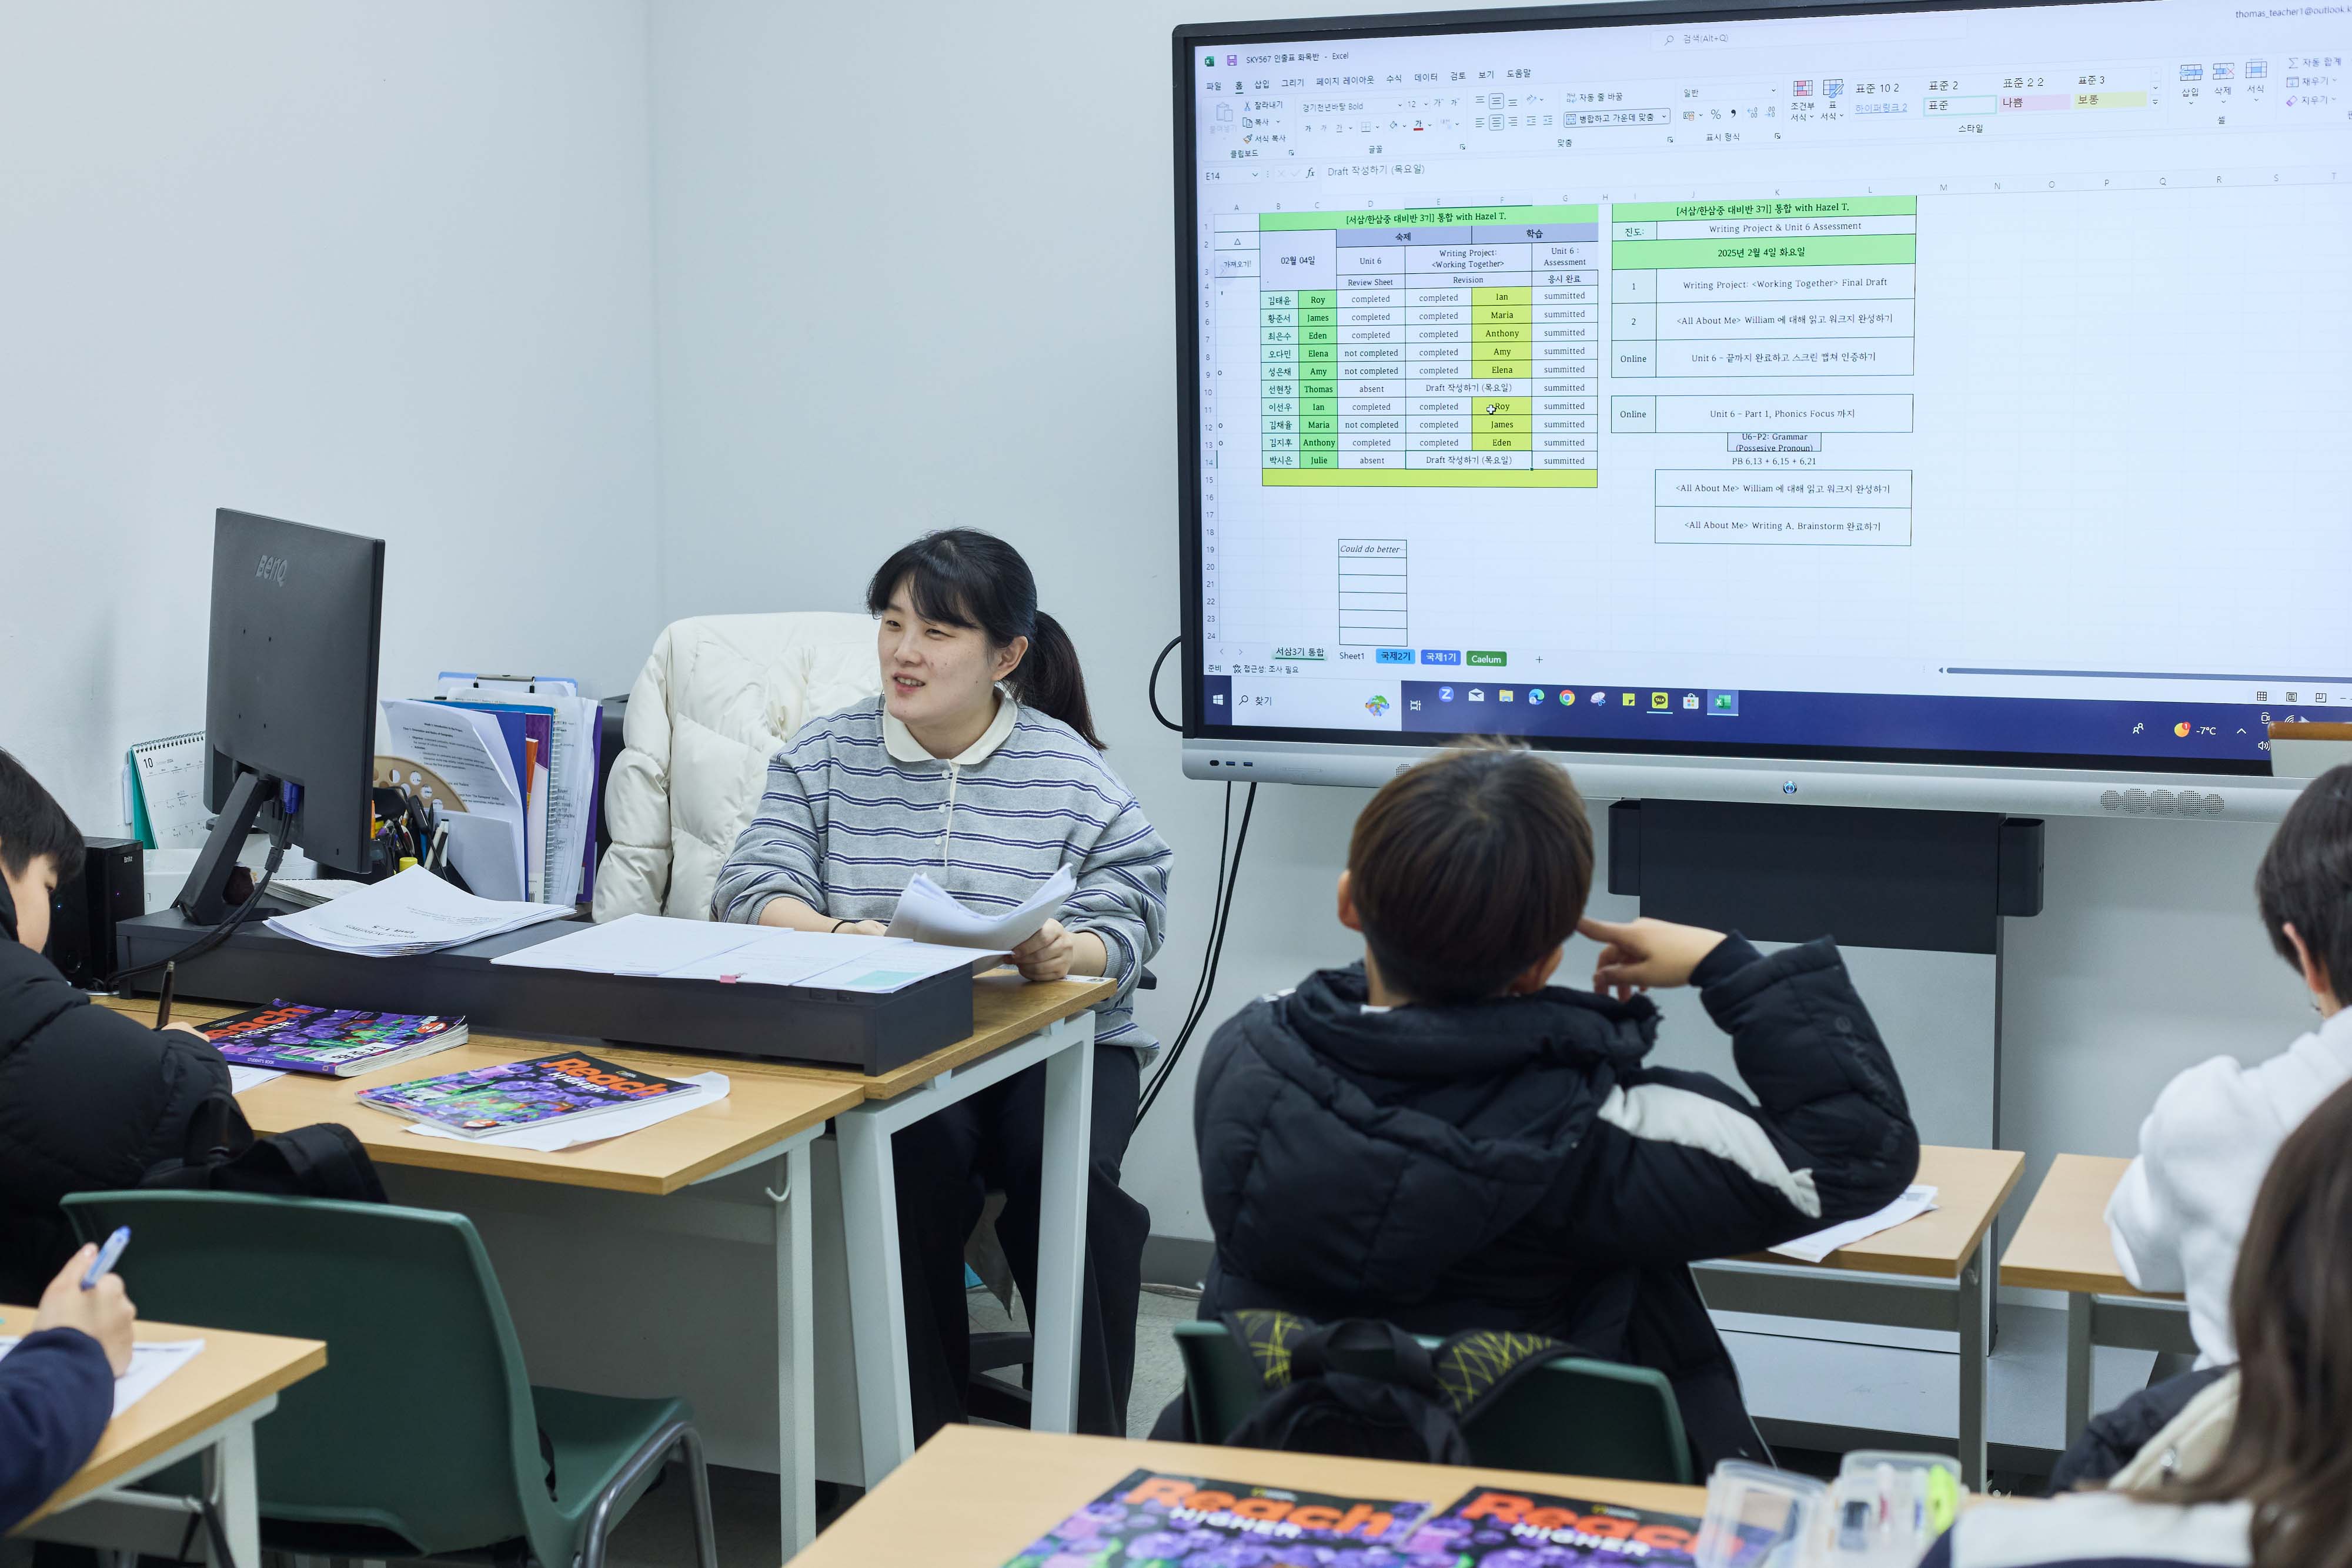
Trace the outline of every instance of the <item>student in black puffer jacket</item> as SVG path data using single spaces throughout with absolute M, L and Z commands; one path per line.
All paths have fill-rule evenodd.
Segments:
M 8 754 L 0 750 L 0 1301 L 32 1302 L 74 1250 L 74 1238 L 58 1203 L 68 1193 L 134 1187 L 152 1165 L 222 1146 L 241 1147 L 252 1138 L 232 1096 L 227 1065 L 205 1037 L 184 1025 L 156 1030 L 92 1004 L 44 957 L 52 894 L 60 880 L 79 874 L 83 838 L 53 798 Z
M 1763 957 L 1744 939 L 1647 919 L 1619 926 L 1582 918 L 1593 863 L 1590 825 L 1564 770 L 1527 752 L 1483 748 L 1450 753 L 1392 779 L 1360 817 L 1339 891 L 1339 920 L 1365 936 L 1366 959 L 1245 1008 L 1209 1044 L 1195 1098 L 1196 1135 L 1215 1251 L 1201 1312 L 1272 1306 L 1319 1319 L 1370 1315 L 1428 1335 L 1479 1328 L 1538 1332 L 1668 1375 L 1699 1459 L 1766 1457 L 1688 1264 L 1752 1251 L 1873 1212 L 1899 1196 L 1916 1170 L 1918 1141 L 1891 1061 L 1829 939 Z M 1646 1066 L 1658 1017 L 1641 989 L 1696 983 L 1759 1104 L 1710 1075 Z M 1579 926 L 1604 945 L 1593 994 L 1547 984 Z

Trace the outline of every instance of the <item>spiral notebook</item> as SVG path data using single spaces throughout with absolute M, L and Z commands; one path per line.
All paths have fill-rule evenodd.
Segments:
M 148 849 L 200 849 L 206 840 L 214 815 L 205 798 L 207 760 L 206 737 L 202 731 L 136 744 L 129 749 L 125 765 L 126 820 L 138 841 Z

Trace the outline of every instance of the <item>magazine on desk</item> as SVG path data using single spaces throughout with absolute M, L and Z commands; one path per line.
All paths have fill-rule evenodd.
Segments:
M 1418 1563 L 1424 1557 L 1451 1568 L 1581 1568 L 1587 1564 L 1652 1564 L 1658 1568 L 1692 1568 L 1701 1521 L 1696 1517 L 1504 1488 L 1476 1487 L 1418 1527 L 1406 1544 L 1408 1563 Z M 1775 1531 L 1743 1526 L 1732 1568 L 1759 1563 L 1779 1537 Z
M 1424 1504 L 1339 1497 L 1138 1469 L 1011 1559 L 1003 1568 L 1175 1568 L 1191 1563 L 1246 1563 L 1270 1568 L 1348 1568 L 1412 1562 L 1401 1550 Z
M 396 1116 L 429 1123 L 466 1136 L 480 1137 L 521 1127 L 543 1126 L 646 1103 L 672 1095 L 703 1092 L 700 1085 L 636 1071 L 582 1052 L 566 1052 L 362 1091 L 359 1101 Z
M 198 1026 L 232 1065 L 347 1078 L 398 1064 L 465 1043 L 469 1034 L 465 1018 L 329 1009 L 279 1001 Z

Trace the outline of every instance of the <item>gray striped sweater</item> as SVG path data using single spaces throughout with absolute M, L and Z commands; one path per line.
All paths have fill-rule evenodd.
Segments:
M 764 796 L 716 878 L 713 918 L 751 923 L 776 895 L 791 894 L 833 918 L 888 920 L 907 883 L 920 871 L 978 912 L 1012 909 L 1067 864 L 1077 883 L 1058 917 L 1072 931 L 1092 931 L 1104 942 L 1119 990 L 1097 1008 L 1097 1040 L 1151 1051 L 1157 1044 L 1133 1019 L 1134 982 L 1162 941 L 1171 852 L 1121 782 L 1069 726 L 1005 696 L 987 735 L 954 759 L 933 758 L 876 699 L 806 724 L 771 761 Z

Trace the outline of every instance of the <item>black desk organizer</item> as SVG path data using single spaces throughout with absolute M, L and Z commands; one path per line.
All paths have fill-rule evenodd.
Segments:
M 428 955 L 394 958 L 355 957 L 268 931 L 259 914 L 236 936 L 176 972 L 179 996 L 258 1004 L 282 999 L 320 1006 L 465 1016 L 475 1031 L 566 1038 L 786 1061 L 882 1073 L 963 1039 L 973 1030 L 973 988 L 970 975 L 957 969 L 886 994 L 495 966 L 489 960 L 579 929 L 572 922 L 551 922 Z M 128 988 L 152 994 L 161 987 L 161 966 L 204 934 L 175 910 L 121 922 L 117 927 L 119 965 L 159 967 Z

